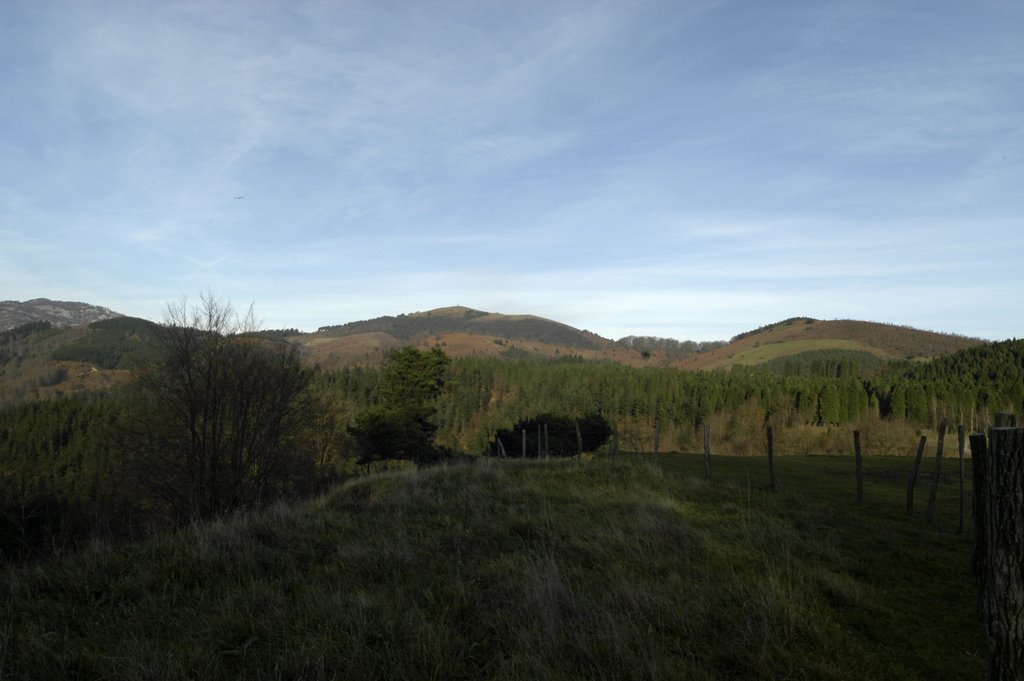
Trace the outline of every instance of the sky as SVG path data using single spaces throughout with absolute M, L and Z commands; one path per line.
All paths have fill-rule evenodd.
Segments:
M 314 330 L 320 326 L 455 305 L 508 314 L 536 314 L 614 338 L 632 334 L 714 341 L 794 316 L 879 321 L 996 340 L 1024 336 L 1024 3 L 1017 0 L 813 0 L 531 1 L 79 0 L 1 0 L 0 5 L 0 300 L 56 299 L 86 302 L 159 321 L 170 302 L 208 292 L 254 311 L 265 327 Z

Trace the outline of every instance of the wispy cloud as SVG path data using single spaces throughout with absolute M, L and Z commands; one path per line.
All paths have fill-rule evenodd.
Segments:
M 0 282 L 12 298 L 61 293 L 142 315 L 148 304 L 209 288 L 268 309 L 267 325 L 305 327 L 455 303 L 544 314 L 612 335 L 659 330 L 669 336 L 717 338 L 794 314 L 867 317 L 985 335 L 1012 335 L 1013 323 L 985 319 L 989 298 L 1024 295 L 1024 282 L 1011 255 L 1024 247 L 1022 130 L 1024 55 L 1017 32 L 1024 10 L 1012 4 L 943 5 L 922 13 L 897 5 L 734 2 L 390 5 L 371 2 L 213 2 L 95 6 L 71 2 L 3 5 L 0 17 Z

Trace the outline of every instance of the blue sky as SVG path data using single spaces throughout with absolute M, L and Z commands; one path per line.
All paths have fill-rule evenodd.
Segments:
M 533 2 L 72 1 L 0 1 L 0 299 L 50 298 L 88 302 L 159 320 L 168 301 L 209 291 L 256 311 L 266 328 L 318 326 L 458 304 L 496 312 L 539 314 L 614 338 L 636 333 L 699 340 L 719 339 L 793 316 L 865 319 L 995 339 L 1024 336 L 1024 4 L 1018 1 L 813 1 Z

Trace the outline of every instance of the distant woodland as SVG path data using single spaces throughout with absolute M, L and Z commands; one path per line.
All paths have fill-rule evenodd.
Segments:
M 707 424 L 717 453 L 760 454 L 765 425 L 774 425 L 783 446 L 794 452 L 847 451 L 849 429 L 860 428 L 879 455 L 907 453 L 919 431 L 934 428 L 943 420 L 973 429 L 985 428 L 994 412 L 1024 409 L 1024 340 L 990 343 L 925 362 L 883 362 L 877 357 L 859 352 L 819 351 L 727 371 L 685 371 L 669 368 L 633 368 L 614 363 L 444 356 L 442 349 L 395 351 L 382 367 L 352 367 L 330 372 L 303 365 L 300 349 L 286 341 L 288 331 L 262 333 L 211 298 L 205 310 L 177 310 L 177 317 L 162 325 L 127 318 L 95 322 L 92 336 L 47 349 L 57 358 L 132 372 L 133 380 L 125 385 L 15 404 L 0 410 L 0 548 L 3 559 L 30 556 L 55 543 L 80 541 L 94 532 L 123 537 L 279 498 L 311 494 L 351 475 L 394 465 L 430 465 L 464 455 L 523 455 L 519 430 L 530 430 L 529 451 L 535 451 L 543 422 L 560 429 L 553 455 L 575 455 L 585 439 L 587 451 L 698 451 Z M 29 341 L 55 333 L 46 323 L 21 326 L 0 336 L 0 370 L 16 371 Z M 688 353 L 693 347 L 659 347 L 655 339 L 633 338 L 632 346 Z

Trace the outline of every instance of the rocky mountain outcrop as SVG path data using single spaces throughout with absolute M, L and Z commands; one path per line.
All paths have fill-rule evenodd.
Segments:
M 90 323 L 101 320 L 124 316 L 107 308 L 80 302 L 58 301 L 40 298 L 22 302 L 18 301 L 0 301 L 0 331 L 11 329 L 27 322 L 46 321 L 57 327 L 67 327 Z

